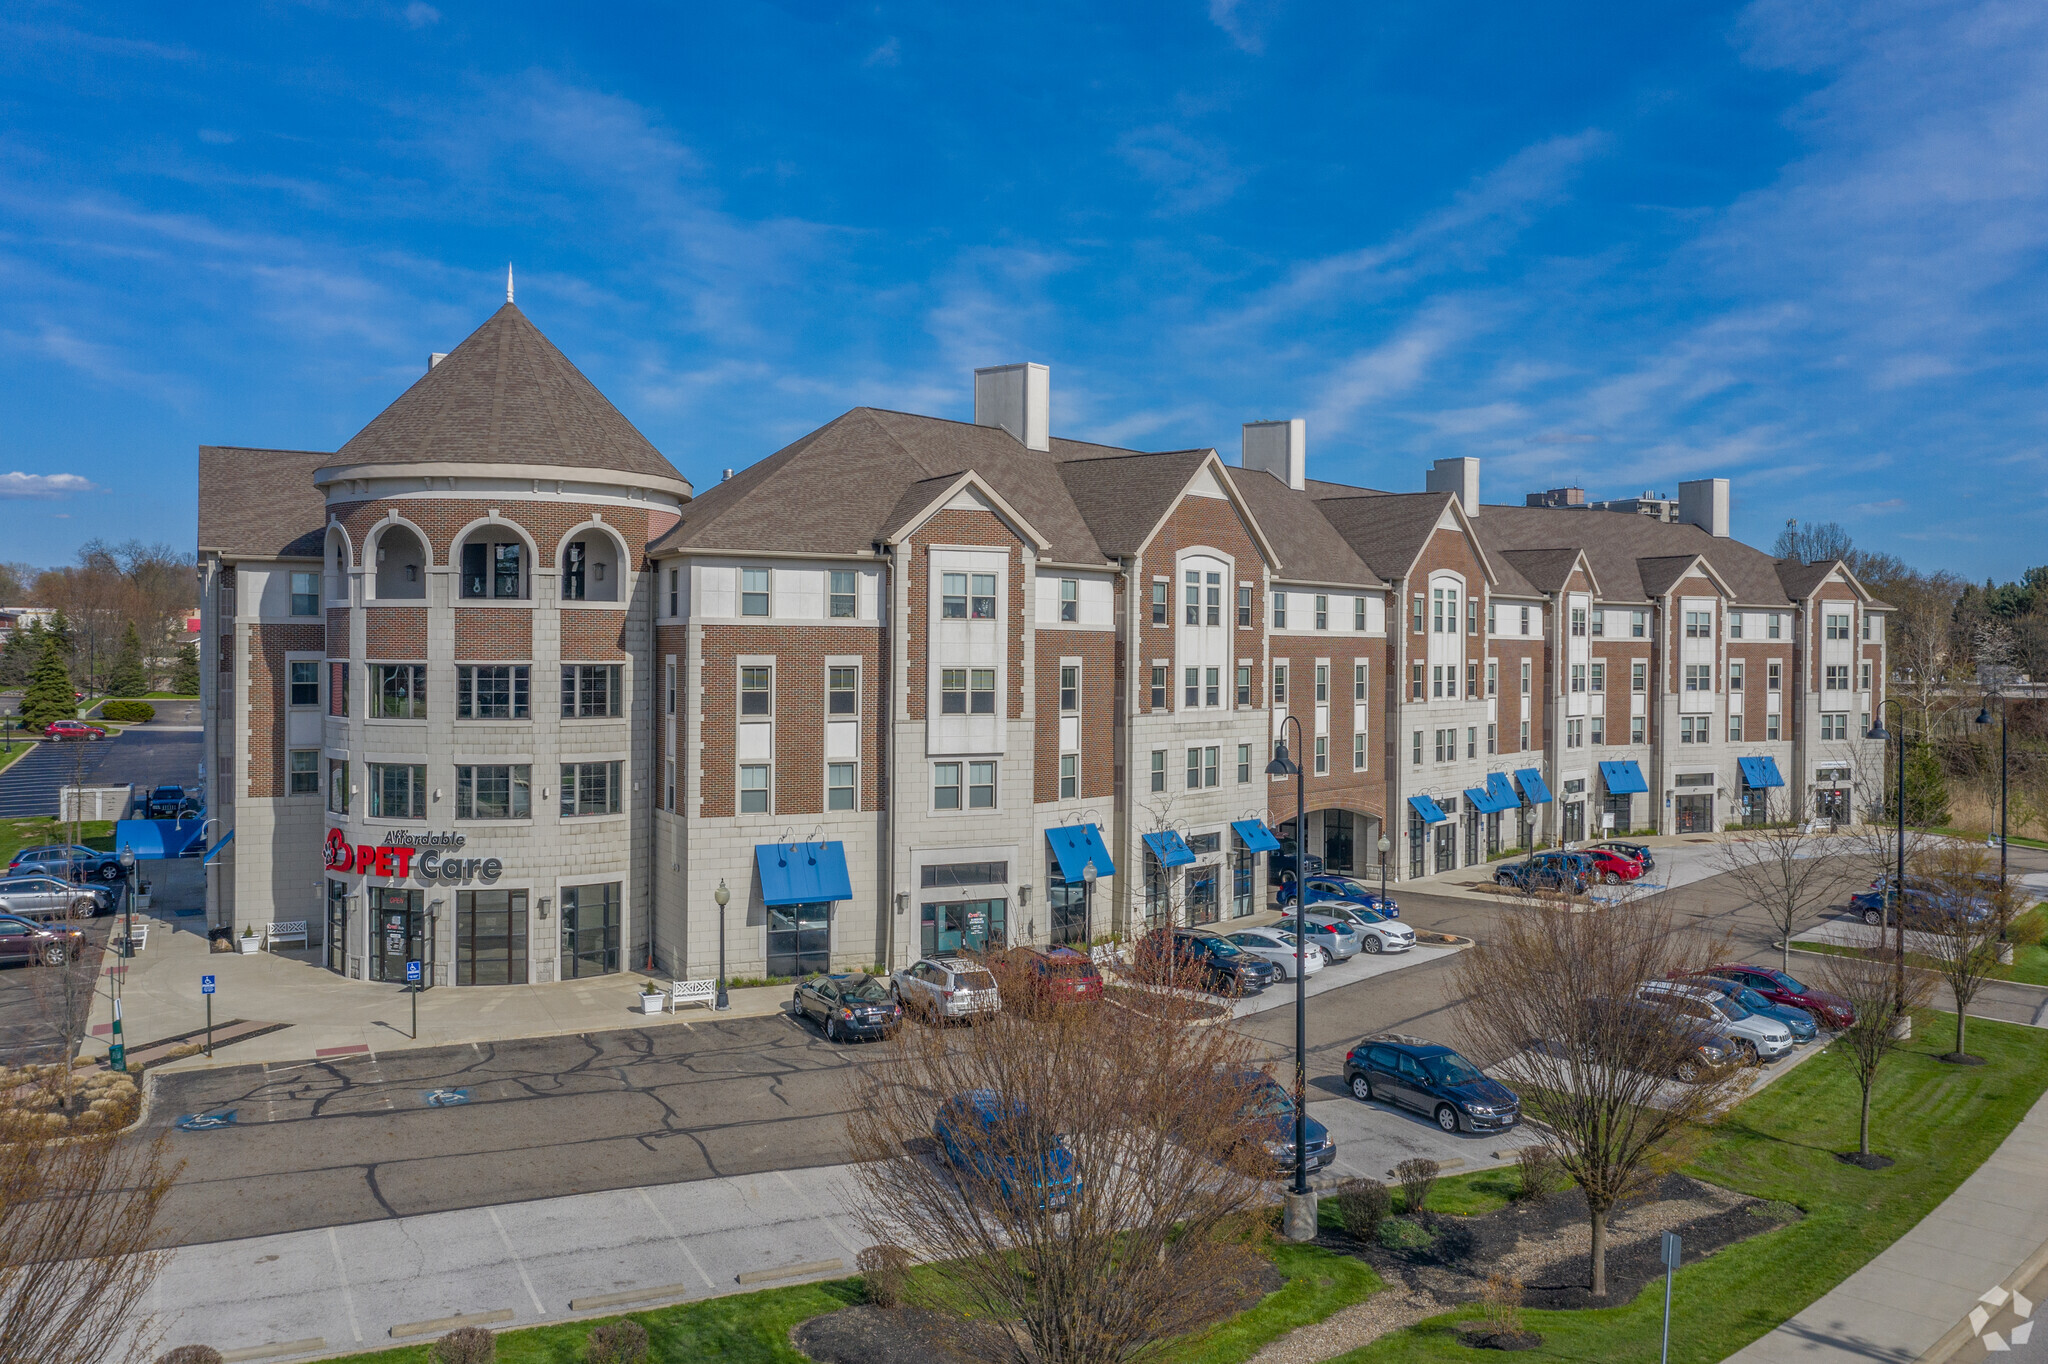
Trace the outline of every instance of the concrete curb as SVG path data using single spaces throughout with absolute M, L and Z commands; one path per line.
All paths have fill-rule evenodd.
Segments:
M 1966 1316 L 1916 1359 L 1915 1364 L 1944 1364 L 1977 1334 Z M 2048 1266 L 2048 1241 L 2044 1241 L 2019 1268 L 2000 1282 L 1999 1286 L 2011 1292 L 2023 1288 Z

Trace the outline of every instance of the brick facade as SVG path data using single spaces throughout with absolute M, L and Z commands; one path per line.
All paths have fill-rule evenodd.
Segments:
M 861 721 L 858 798 L 860 811 L 881 809 L 882 744 L 886 727 L 880 665 L 880 631 L 872 628 L 832 627 L 786 623 L 754 626 L 704 625 L 700 685 L 703 737 L 700 755 L 702 778 L 699 818 L 731 818 L 736 811 L 739 658 L 773 658 L 774 769 L 771 780 L 772 814 L 799 816 L 824 813 L 824 728 L 827 718 L 827 658 L 859 658 L 861 711 L 855 718 Z M 675 652 L 682 667 L 682 649 L 663 646 L 662 653 Z M 683 633 L 676 629 L 662 634 L 671 640 Z
M 1112 632 L 1097 630 L 1057 630 L 1040 628 L 1036 633 L 1037 649 L 1036 665 L 1037 687 L 1034 734 L 1034 801 L 1045 804 L 1059 799 L 1060 718 L 1060 670 L 1063 659 L 1078 659 L 1080 668 L 1079 708 L 1081 737 L 1079 772 L 1079 798 L 1108 798 L 1114 791 L 1114 720 L 1116 693 L 1116 640 Z
M 286 778 L 288 655 L 295 652 L 318 653 L 324 648 L 325 632 L 319 624 L 254 624 L 248 627 L 248 685 L 246 703 L 247 750 L 243 769 L 247 796 L 259 799 L 283 797 L 288 786 Z
M 365 611 L 365 658 L 369 660 L 400 661 L 425 660 L 427 653 L 428 611 L 424 606 L 410 607 L 380 605 Z
M 593 662 L 616 662 L 626 660 L 629 655 L 625 647 L 626 611 L 623 606 L 615 609 L 585 607 L 565 608 L 560 611 L 560 654 L 564 661 Z
M 533 613 L 530 609 L 476 605 L 468 606 L 456 605 L 453 611 L 454 653 L 456 660 L 472 662 L 528 662 L 533 657 Z

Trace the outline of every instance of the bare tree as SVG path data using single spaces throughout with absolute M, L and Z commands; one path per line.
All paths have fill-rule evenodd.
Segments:
M 1686 1022 L 1673 995 L 1638 997 L 1641 984 L 1708 966 L 1719 957 L 1724 945 L 1680 932 L 1662 897 L 1625 911 L 1564 912 L 1533 906 L 1505 909 L 1492 936 L 1460 957 L 1450 986 L 1466 1003 L 1460 1022 L 1474 1054 L 1495 1057 L 1493 1072 L 1521 1093 L 1538 1132 L 1587 1199 L 1591 1233 L 1592 1294 L 1606 1296 L 1607 1222 L 1616 1205 L 1647 1190 L 1677 1159 L 1680 1134 L 1707 1116 L 1738 1070 L 1701 1051 L 1702 1037 Z
M 2012 886 L 1999 880 L 1995 861 L 1982 845 L 1944 839 L 1923 850 L 1917 865 L 1909 864 L 1910 881 L 1905 895 L 1917 917 L 1918 942 L 1949 989 L 1955 1006 L 1956 1032 L 1954 1049 L 1942 1059 L 1962 1063 L 1975 1063 L 1965 1048 L 1968 1010 L 1986 981 L 1996 974 L 2014 929 L 2018 899 Z
M 1925 1007 L 1932 993 L 1933 977 L 1921 969 L 1905 971 L 1906 988 L 1903 998 L 1897 988 L 1897 967 L 1890 950 L 1882 948 L 1863 953 L 1821 956 L 1809 973 L 1823 989 L 1845 1001 L 1854 1019 L 1832 1042 L 1846 1053 L 1860 1089 L 1858 1163 L 1870 1168 L 1889 1161 L 1873 1155 L 1870 1144 L 1871 1092 L 1883 1063 L 1902 1045 L 1911 1030 L 1899 1026 L 1901 1017 L 1913 1009 Z
M 1836 522 L 1800 522 L 1795 517 L 1787 520 L 1774 542 L 1773 553 L 1777 559 L 1792 559 L 1809 564 L 1843 558 L 1854 552 L 1850 534 Z
M 1948 573 L 1917 574 L 1886 585 L 1882 595 L 1895 607 L 1888 628 L 1886 648 L 1890 664 L 1890 689 L 1918 713 L 1922 731 L 1930 729 L 1936 708 L 1947 699 L 1965 668 L 1965 650 L 1959 646 L 1955 624 L 1955 607 L 1964 583 Z
M 159 1209 L 179 1170 L 168 1162 L 164 1141 L 123 1140 L 117 1129 L 134 1108 L 89 1109 L 66 1122 L 15 1092 L 13 1106 L 0 1116 L 0 1364 L 41 1364 L 60 1359 L 124 1361 L 147 1357 L 156 1340 L 151 1324 L 138 1314 L 165 1259 L 156 1247 L 154 1228 Z
M 1780 937 L 1782 969 L 1789 971 L 1789 943 L 1802 926 L 1832 899 L 1842 872 L 1832 853 L 1832 839 L 1796 822 L 1767 826 L 1733 833 L 1714 850 L 1713 862 L 1753 904 L 1765 913 Z
M 1133 1008 L 1111 996 L 1091 1000 L 1034 990 L 1027 973 L 997 962 L 1004 1011 L 963 1032 L 905 1025 L 884 1064 L 854 1068 L 849 1127 L 861 1196 L 855 1215 L 876 1242 L 915 1247 L 930 1266 L 901 1285 L 903 1300 L 942 1315 L 971 1357 L 1027 1364 L 1119 1364 L 1229 1308 L 1256 1265 L 1248 1246 L 1279 1164 L 1268 1146 L 1271 1118 L 1256 1113 L 1260 1090 L 1249 1042 L 1229 1028 L 1187 1026 L 1194 1006 L 1182 991 L 1137 992 Z M 948 1139 L 934 1140 L 943 1114 Z

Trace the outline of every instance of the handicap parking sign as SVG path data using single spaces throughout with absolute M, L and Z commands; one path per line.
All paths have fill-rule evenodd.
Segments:
M 416 984 L 422 982 L 422 963 L 415 961 L 407 961 L 406 966 L 406 982 L 412 984 Z
M 203 995 L 210 995 L 216 992 L 216 979 L 214 975 L 206 974 L 201 977 L 201 991 Z

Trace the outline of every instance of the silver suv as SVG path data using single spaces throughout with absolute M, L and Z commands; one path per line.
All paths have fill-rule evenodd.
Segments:
M 1790 1029 L 1779 1020 L 1749 1010 L 1718 991 L 1681 982 L 1653 981 L 1639 987 L 1637 994 L 1643 1001 L 1661 1004 L 1669 999 L 1678 1015 L 1732 1041 L 1745 1058 L 1752 1062 L 1773 1061 L 1793 1051 L 1795 1043 Z
M 40 875 L 26 875 L 0 879 L 0 912 L 36 921 L 70 918 L 87 919 L 112 907 L 112 897 L 106 890 L 89 885 L 70 884 L 55 877 Z
M 999 1012 L 1000 998 L 996 980 L 984 966 L 972 961 L 947 957 L 922 959 L 891 976 L 892 991 L 906 1012 L 915 1013 L 929 1020 L 943 1021 Z

